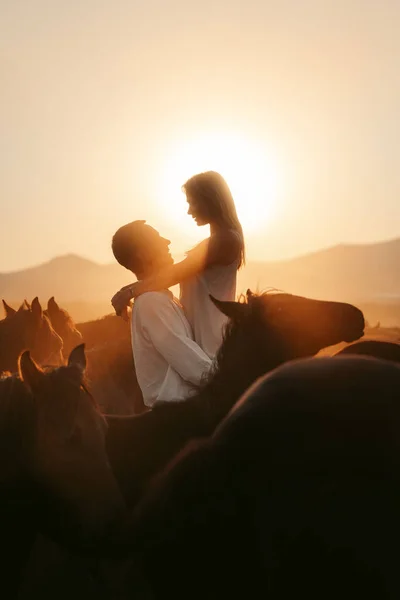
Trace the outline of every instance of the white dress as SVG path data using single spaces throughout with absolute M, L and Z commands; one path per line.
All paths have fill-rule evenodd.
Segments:
M 211 360 L 213 360 L 222 342 L 224 327 L 229 319 L 218 310 L 209 297 L 210 294 L 218 300 L 227 301 L 235 301 L 236 295 L 238 260 L 228 265 L 214 265 L 209 267 L 201 273 L 180 283 L 180 301 L 193 331 L 194 339 Z

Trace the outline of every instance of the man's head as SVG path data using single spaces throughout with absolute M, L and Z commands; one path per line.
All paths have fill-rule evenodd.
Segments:
M 170 240 L 162 237 L 155 229 L 150 226 L 143 220 L 139 220 L 127 224 L 118 229 L 114 235 L 112 241 L 112 248 L 114 256 L 119 264 L 131 271 L 140 279 L 148 276 L 166 266 L 173 264 L 173 260 L 169 251 Z

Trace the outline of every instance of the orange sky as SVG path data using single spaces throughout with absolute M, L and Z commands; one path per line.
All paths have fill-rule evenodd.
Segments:
M 246 0 L 205 0 L 193 3 L 182 0 L 111 1 L 85 0 L 0 0 L 0 67 L 1 71 L 0 128 L 0 195 L 2 202 L 0 272 L 40 262 L 60 253 L 75 252 L 101 262 L 112 261 L 109 243 L 114 230 L 129 219 L 145 218 L 173 240 L 173 250 L 178 254 L 206 234 L 185 217 L 185 200 L 180 191 L 180 156 L 184 157 L 182 171 L 201 168 L 209 135 L 211 160 L 214 148 L 221 148 L 219 163 L 228 165 L 222 175 L 238 179 L 243 220 L 248 220 L 247 242 L 249 258 L 277 259 L 342 242 L 366 242 L 400 236 L 400 35 L 400 3 L 396 0 Z M 225 148 L 233 153 L 227 164 Z M 167 176 L 172 163 L 175 178 Z M 233 149 L 225 143 L 236 139 Z

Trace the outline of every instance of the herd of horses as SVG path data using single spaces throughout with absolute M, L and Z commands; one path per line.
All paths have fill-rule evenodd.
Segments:
M 160 599 L 265 597 L 278 600 L 303 594 L 310 598 L 399 597 L 395 556 L 390 550 L 400 531 L 396 507 L 400 498 L 398 426 L 400 417 L 400 344 L 362 340 L 365 324 L 362 312 L 351 304 L 316 300 L 283 293 L 248 294 L 239 302 L 212 301 L 230 319 L 212 372 L 184 403 L 161 404 L 146 412 L 135 375 L 128 324 L 113 315 L 77 326 L 52 297 L 44 311 L 37 298 L 15 310 L 3 301 L 6 315 L 0 324 L 0 446 L 1 593 L 4 598 L 69 597 Z M 344 342 L 348 344 L 332 358 L 313 358 L 323 349 Z

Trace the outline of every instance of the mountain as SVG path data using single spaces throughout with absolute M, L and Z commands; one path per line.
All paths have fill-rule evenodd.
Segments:
M 252 286 L 259 280 L 263 286 L 268 285 L 295 293 L 322 298 L 358 302 L 381 302 L 400 301 L 400 239 L 368 245 L 340 245 L 289 260 L 271 263 L 250 263 L 242 280 Z
M 129 273 L 117 264 L 109 265 L 100 265 L 76 255 L 68 255 L 55 258 L 48 262 L 38 266 L 12 273 L 0 274 L 0 297 L 12 300 L 20 300 L 32 298 L 37 295 L 44 299 L 53 296 L 65 302 L 93 302 L 109 300 L 114 291 L 131 280 Z
M 400 321 L 400 239 L 368 245 L 340 245 L 285 261 L 273 262 L 250 261 L 238 276 L 238 293 L 248 288 L 261 290 L 272 287 L 293 293 L 324 299 L 340 300 L 363 304 L 392 306 Z M 132 279 L 128 272 L 117 264 L 101 265 L 76 255 L 66 255 L 32 268 L 12 273 L 0 274 L 0 297 L 15 305 L 25 298 L 30 299 L 37 295 L 43 301 L 54 295 L 58 301 L 69 309 L 77 320 L 96 317 L 111 312 L 110 299 L 113 293 Z

